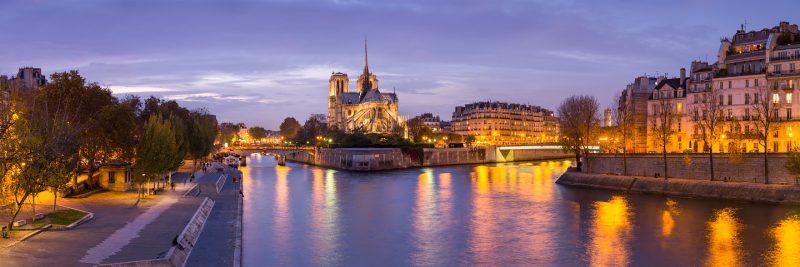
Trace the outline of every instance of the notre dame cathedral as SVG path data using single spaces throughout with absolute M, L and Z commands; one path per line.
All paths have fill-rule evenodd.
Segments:
M 397 133 L 401 130 L 402 119 L 398 115 L 398 96 L 394 93 L 380 93 L 377 76 L 369 71 L 367 55 L 367 46 L 365 41 L 364 71 L 358 78 L 356 84 L 356 92 L 350 92 L 349 79 L 347 74 L 339 72 L 332 73 L 329 83 L 328 122 L 329 127 L 351 132 L 358 130 L 370 133 Z

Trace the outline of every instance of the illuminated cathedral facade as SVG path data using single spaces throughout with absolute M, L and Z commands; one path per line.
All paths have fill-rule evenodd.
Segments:
M 402 128 L 402 118 L 398 116 L 398 96 L 394 93 L 382 93 L 379 89 L 377 76 L 368 70 L 367 46 L 365 41 L 364 67 L 363 72 L 359 75 L 355 85 L 357 90 L 350 93 L 350 82 L 347 74 L 339 72 L 332 73 L 329 82 L 328 123 L 329 127 L 342 130 L 348 132 L 361 131 L 369 133 L 398 133 Z

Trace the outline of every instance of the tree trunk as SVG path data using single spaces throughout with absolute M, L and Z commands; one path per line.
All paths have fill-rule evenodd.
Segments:
M 56 211 L 57 201 L 57 197 L 58 189 L 59 188 L 55 187 L 53 189 L 53 211 Z
M 667 179 L 668 175 L 667 159 L 666 152 L 666 142 L 664 142 L 662 152 L 663 159 L 664 165 L 664 179 Z
M 763 153 L 764 162 L 764 180 L 765 184 L 769 184 L 769 177 L 768 159 L 767 146 L 765 141 L 764 154 Z
M 591 166 L 590 162 L 588 158 L 588 150 L 585 150 L 584 153 L 583 159 L 585 160 L 587 173 L 591 172 Z
M 17 203 L 13 203 L 16 205 L 16 208 L 9 220 L 7 227 L 9 231 L 13 229 L 13 224 L 21 209 L 24 204 L 25 201 L 29 195 L 29 193 L 25 193 L 23 196 L 21 201 Z
M 714 171 L 713 154 L 713 146 L 714 145 L 710 146 L 709 153 L 710 171 L 711 176 L 709 180 L 714 181 L 715 175 Z
M 623 175 L 626 176 L 627 176 L 627 158 L 626 154 L 627 154 L 624 150 L 623 152 Z
M 32 214 L 32 223 L 35 223 L 36 221 L 36 217 L 35 200 L 35 194 L 33 194 L 31 198 Z
M 78 178 L 80 174 L 79 172 L 78 174 L 74 175 L 72 181 L 72 185 L 73 193 L 76 192 L 77 192 L 77 184 Z

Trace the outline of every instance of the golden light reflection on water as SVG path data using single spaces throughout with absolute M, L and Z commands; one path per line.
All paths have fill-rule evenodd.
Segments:
M 433 170 L 429 168 L 424 168 L 418 176 L 414 214 L 414 227 L 416 239 L 418 240 L 418 249 L 413 258 L 416 265 L 430 265 L 436 258 L 438 251 L 441 247 L 436 245 L 437 225 L 439 219 L 437 211 L 437 192 L 435 188 L 436 183 Z
M 742 227 L 735 215 L 735 210 L 731 208 L 725 208 L 715 212 L 714 217 L 707 223 L 708 227 L 708 258 L 706 262 L 706 266 L 742 266 L 743 252 L 741 248 L 740 232 Z
M 288 204 L 289 197 L 289 193 L 287 177 L 291 168 L 286 166 L 275 166 L 276 177 L 275 192 L 274 224 L 276 243 L 280 245 L 276 247 L 288 248 L 290 237 L 289 235 L 291 226 L 290 223 L 290 212 Z
M 768 261 L 771 266 L 800 266 L 800 215 L 796 214 L 792 214 L 780 221 L 779 221 L 777 225 L 771 229 L 770 233 L 775 241 L 774 246 L 768 254 Z
M 474 167 L 471 175 L 473 186 L 470 243 L 470 254 L 473 258 L 472 262 L 478 265 L 500 266 L 505 265 L 525 265 L 534 262 L 540 265 L 553 265 L 558 252 L 553 249 L 557 241 L 556 228 L 562 227 L 556 219 L 558 210 L 547 204 L 554 199 L 553 185 L 554 175 L 561 172 L 563 168 L 561 161 L 513 164 L 501 164 L 490 166 L 482 165 Z M 529 255 L 526 257 L 497 258 L 497 255 L 509 253 L 520 255 Z M 528 208 L 519 210 L 520 205 Z M 446 201 L 440 201 L 440 205 Z
M 662 237 L 671 237 L 672 233 L 675 226 L 675 222 L 673 217 L 678 215 L 679 213 L 678 209 L 677 204 L 674 200 L 668 199 L 665 204 L 665 208 L 662 213 Z
M 471 222 L 472 224 L 470 236 L 470 244 L 474 260 L 472 261 L 490 265 L 498 265 L 492 261 L 493 249 L 496 245 L 495 240 L 496 235 L 493 234 L 494 226 L 493 214 L 491 194 L 489 190 L 490 184 L 490 168 L 485 165 L 475 166 L 472 176 L 477 189 L 472 199 L 472 209 Z
M 592 239 L 588 253 L 591 266 L 627 266 L 630 260 L 629 244 L 632 230 L 631 219 L 632 215 L 627 200 L 621 196 L 614 196 L 608 202 L 599 201 L 594 203 L 594 215 L 592 223 Z

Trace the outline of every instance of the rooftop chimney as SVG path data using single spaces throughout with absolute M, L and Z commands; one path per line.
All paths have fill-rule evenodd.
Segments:
M 686 79 L 686 70 L 685 68 L 681 68 L 680 71 L 680 82 L 679 86 L 683 87 Z

